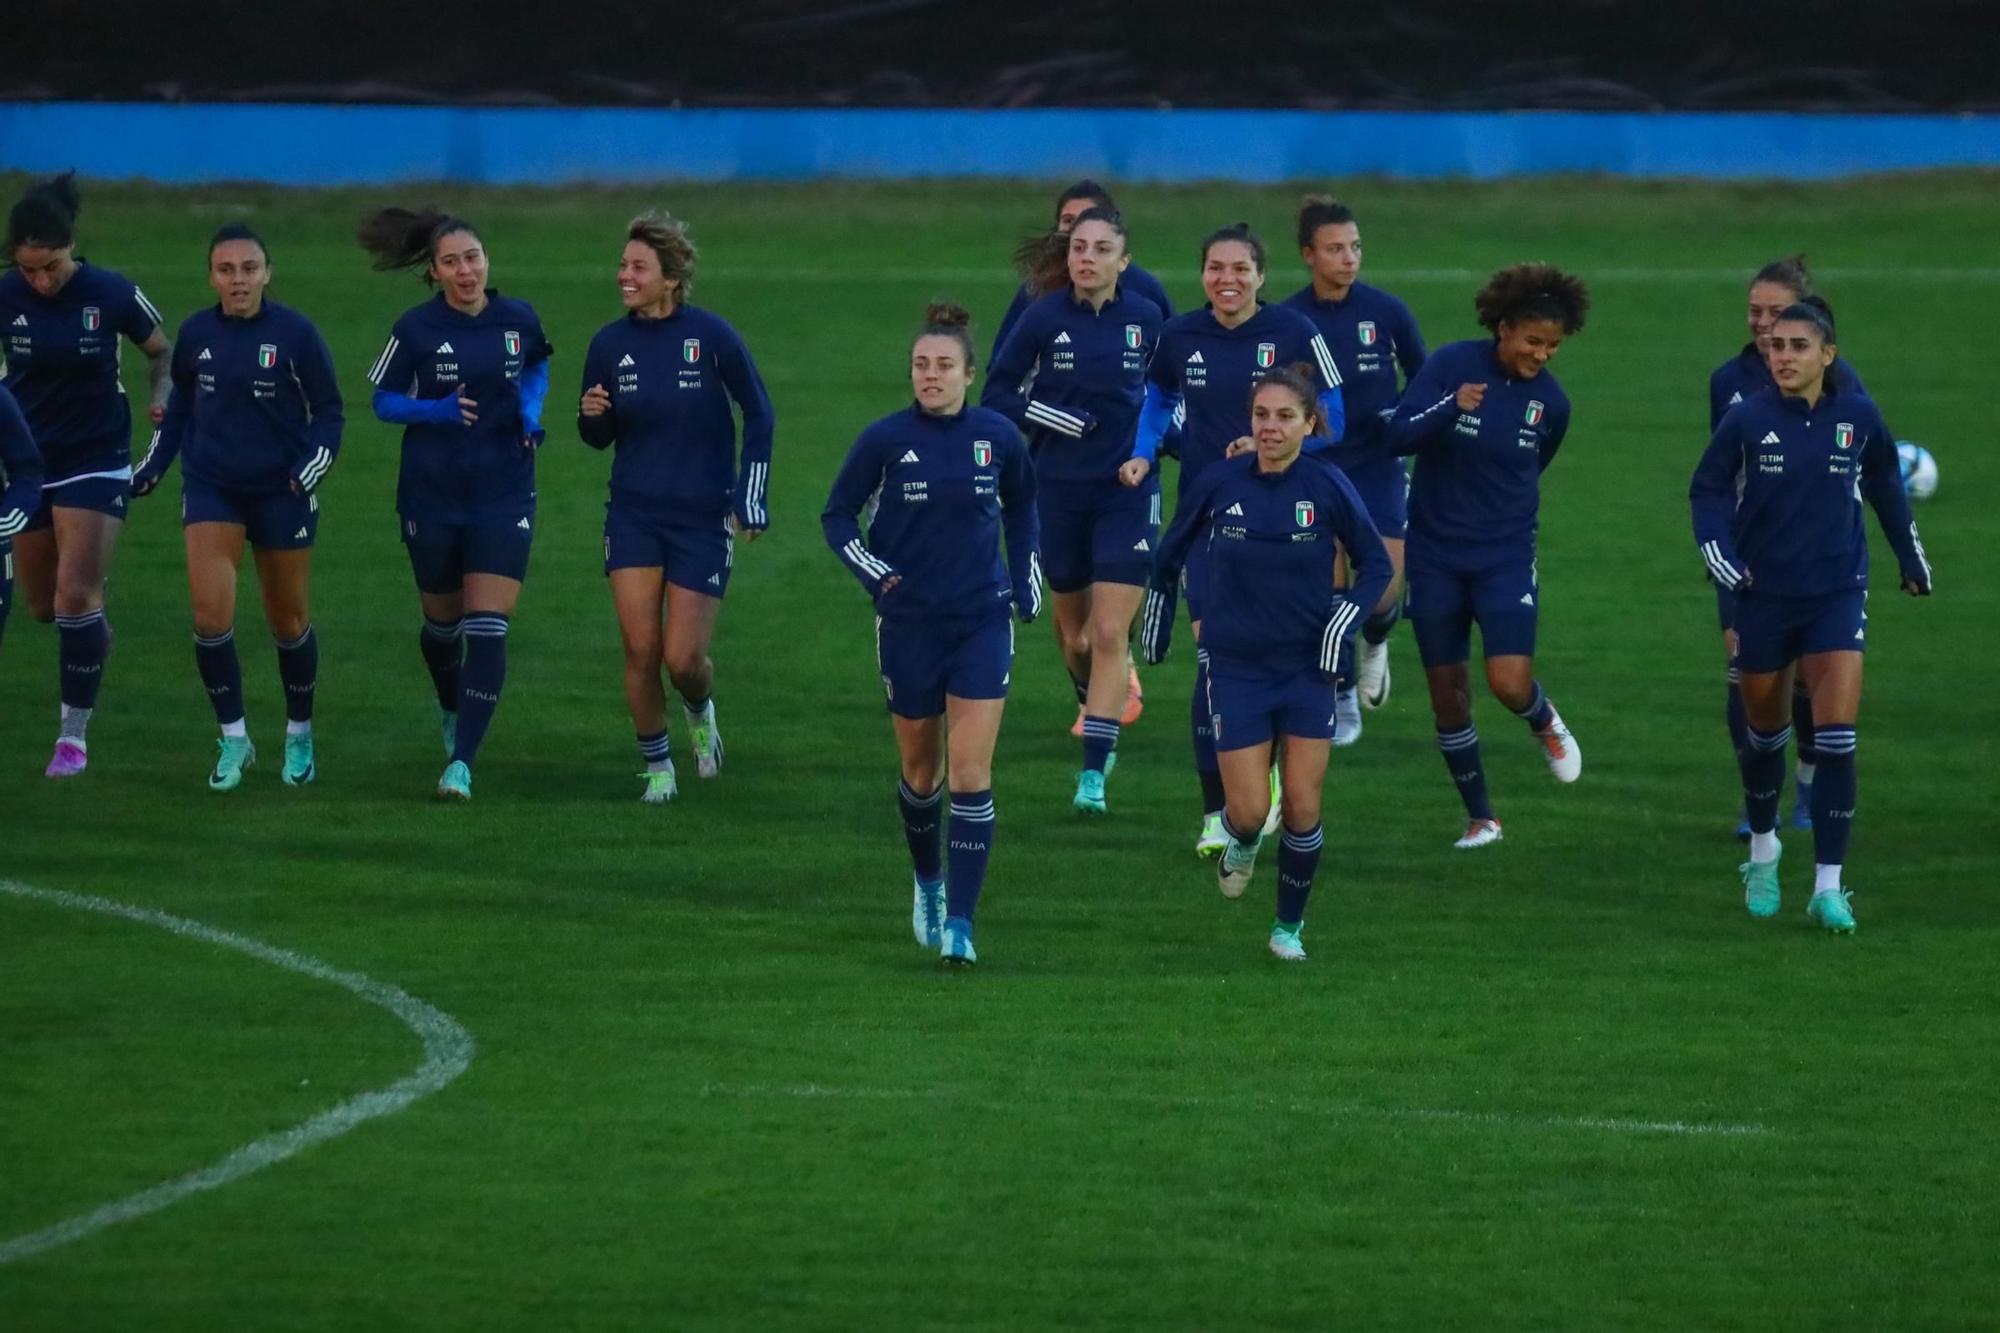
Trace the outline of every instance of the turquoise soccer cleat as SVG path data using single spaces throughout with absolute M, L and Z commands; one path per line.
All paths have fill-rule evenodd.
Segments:
M 1806 911 L 1808 918 L 1829 932 L 1839 934 L 1853 934 L 1857 925 L 1851 909 L 1850 892 L 1844 888 L 1815 891 L 1809 902 Z
M 1228 842 L 1218 862 L 1218 887 L 1223 896 L 1233 900 L 1241 897 L 1248 887 L 1254 874 L 1256 860 L 1261 844 L 1261 838 L 1246 844 L 1237 842 L 1232 838 Z
M 302 786 L 314 781 L 316 774 L 313 737 L 310 732 L 287 735 L 284 750 L 284 764 L 280 779 L 287 785 Z
M 234 790 L 241 782 L 244 770 L 255 763 L 255 748 L 247 737 L 222 736 L 218 741 L 218 756 L 208 780 L 209 789 L 220 793 Z
M 1745 903 L 1750 915 L 1760 918 L 1776 916 L 1780 906 L 1779 863 L 1775 858 L 1768 862 L 1748 861 L 1739 866 L 1745 889 Z
M 1303 929 L 1303 921 L 1289 925 L 1274 921 L 1269 938 L 1269 950 L 1277 959 L 1287 962 L 1301 962 L 1306 960 L 1307 955 L 1300 937 Z
M 472 798 L 470 769 L 464 762 L 453 760 L 440 777 L 437 788 L 437 795 L 441 798 L 469 802 Z
M 1084 770 L 1079 773 L 1072 803 L 1073 809 L 1079 813 L 1090 815 L 1104 815 L 1108 809 L 1105 797 L 1105 774 L 1094 770 Z
M 972 923 L 964 917 L 950 917 L 945 921 L 941 936 L 940 959 L 948 965 L 968 967 L 976 963 L 977 957 L 972 938 Z
M 945 899 L 945 885 L 942 879 L 929 884 L 913 876 L 912 929 L 917 943 L 926 949 L 942 951 L 944 944 Z

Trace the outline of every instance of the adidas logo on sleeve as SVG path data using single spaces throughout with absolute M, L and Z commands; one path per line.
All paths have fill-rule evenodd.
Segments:
M 630 354 L 625 354 L 618 363 L 618 368 L 624 368 L 634 366 L 635 362 L 633 358 Z
M 1244 511 L 1239 503 L 1233 503 L 1225 512 L 1225 516 L 1244 516 Z
M 1200 351 L 1196 350 L 1189 355 L 1186 360 L 1186 364 L 1205 364 L 1204 359 Z
M 1052 341 L 1052 345 L 1065 345 L 1071 343 L 1070 335 L 1065 331 L 1060 331 Z
M 210 349 L 204 347 L 197 358 L 198 361 L 208 361 L 213 360 Z
M 524 516 L 518 522 L 516 526 L 523 530 L 532 530 L 530 520 Z
M 1149 543 L 1146 539 L 1141 538 L 1132 549 L 1138 552 L 1150 552 L 1151 548 Z
M 17 314 L 13 322 L 13 327 L 27 327 L 29 322 L 25 314 Z
M 438 346 L 436 350 L 436 354 L 446 355 L 455 353 L 450 343 L 447 341 Z
M 904 455 L 898 460 L 901 463 L 915 464 L 920 462 L 919 455 L 912 449 L 906 451 Z
M 1759 443 L 1765 445 L 1771 445 L 1783 443 L 1778 434 L 1774 431 L 1769 431 Z

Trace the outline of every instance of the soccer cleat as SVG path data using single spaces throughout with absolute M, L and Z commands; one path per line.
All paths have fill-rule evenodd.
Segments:
M 1747 861 L 1739 867 L 1745 889 L 1745 906 L 1753 917 L 1768 918 L 1776 915 L 1780 906 L 1779 861 L 1775 858 L 1768 862 Z
M 1473 819 L 1468 822 L 1464 834 L 1453 843 L 1454 849 L 1474 849 L 1484 847 L 1501 840 L 1503 835 L 1500 822 L 1496 819 Z
M 52 778 L 64 778 L 76 776 L 84 772 L 87 765 L 87 752 L 84 746 L 69 738 L 61 738 L 56 742 L 51 759 L 45 769 L 45 776 Z
M 1335 695 L 1335 725 L 1331 743 L 1337 747 L 1349 746 L 1357 742 L 1361 735 L 1363 728 L 1358 691 L 1354 689 L 1343 689 Z
M 1582 762 L 1580 750 L 1573 736 L 1559 715 L 1551 711 L 1551 719 L 1547 728 L 1534 734 L 1543 749 L 1551 772 L 1559 782 L 1568 783 L 1576 781 L 1581 774 Z
M 1807 781 L 1796 781 L 1795 800 L 1790 820 L 1792 828 L 1802 830 L 1810 830 L 1813 826 L 1811 811 L 1811 801 L 1812 783 Z
M 1290 962 L 1306 961 L 1307 955 L 1300 937 L 1303 929 L 1303 920 L 1290 926 L 1274 921 L 1269 938 L 1269 951 L 1281 961 Z
M 1087 713 L 1084 705 L 1079 704 L 1076 718 L 1070 730 L 1070 735 L 1074 738 L 1081 739 L 1083 734 L 1083 724 Z
M 1752 832 L 1746 810 L 1739 806 L 1739 818 L 1736 830 L 1736 836 L 1739 841 L 1748 842 Z
M 1212 812 L 1204 817 L 1195 847 L 1197 855 L 1204 858 L 1215 856 L 1223 851 L 1228 845 L 1228 837 L 1223 828 L 1222 814 Z
M 240 784 L 244 770 L 255 762 L 255 748 L 247 737 L 225 736 L 218 739 L 218 756 L 208 780 L 210 790 L 220 792 L 232 791 Z
M 1275 833 L 1281 821 L 1283 789 L 1279 768 L 1274 764 L 1271 770 L 1269 783 L 1270 797 L 1269 809 L 1260 829 L 1260 838 L 1270 836 Z
M 1246 846 L 1231 839 L 1226 846 L 1218 863 L 1218 887 L 1223 896 L 1233 900 L 1241 897 L 1249 886 L 1254 873 L 1256 859 L 1261 843 L 1261 839 Z
M 1357 692 L 1363 705 L 1372 710 L 1381 708 L 1390 696 L 1391 673 L 1387 641 L 1371 645 L 1364 638 L 1357 647 Z
M 663 769 L 656 771 L 650 770 L 637 775 L 647 783 L 640 799 L 643 804 L 663 804 L 672 800 L 677 794 L 677 778 L 670 760 Z
M 1839 934 L 1853 934 L 1856 924 L 1851 908 L 1849 891 L 1843 888 L 1816 891 L 1810 899 L 1806 911 L 1808 917 L 1829 932 Z
M 284 764 L 280 779 L 287 785 L 302 786 L 312 782 L 316 777 L 316 771 L 313 738 L 310 732 L 287 735 L 284 750 Z
M 1143 712 L 1143 690 L 1134 665 L 1128 664 L 1128 688 L 1126 700 L 1120 717 L 1121 725 L 1130 726 L 1139 720 Z
M 690 712 L 686 714 L 692 734 L 698 774 L 703 779 L 713 778 L 719 773 L 723 760 L 724 747 L 716 721 L 713 698 L 706 701 L 700 712 Z
M 440 777 L 437 788 L 437 795 L 442 798 L 463 801 L 471 801 L 471 775 L 469 767 L 461 761 L 453 760 Z
M 1105 797 L 1105 773 L 1094 770 L 1084 770 L 1079 773 L 1072 803 L 1073 809 L 1079 813 L 1101 815 L 1108 812 Z
M 944 943 L 945 897 L 945 885 L 942 879 L 927 885 L 922 879 L 913 877 L 913 897 L 912 928 L 917 943 L 924 948 L 941 951 Z
M 961 917 L 950 917 L 944 922 L 939 948 L 940 959 L 948 965 L 970 966 L 976 963 L 977 957 L 973 944 L 971 920 Z
M 448 758 L 455 753 L 455 744 L 457 715 L 455 711 L 441 709 L 439 715 L 444 749 Z

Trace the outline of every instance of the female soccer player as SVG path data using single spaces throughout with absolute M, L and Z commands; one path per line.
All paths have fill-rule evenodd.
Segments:
M 318 516 L 317 491 L 339 452 L 344 421 L 342 400 L 327 345 L 306 316 L 265 297 L 272 271 L 265 243 L 249 227 L 237 223 L 217 230 L 209 245 L 208 278 L 219 304 L 188 316 L 179 329 L 172 364 L 172 392 L 163 424 L 133 478 L 133 494 L 144 497 L 157 487 L 177 455 L 181 457 L 184 542 L 193 613 L 196 664 L 222 730 L 208 786 L 218 792 L 233 790 L 256 755 L 246 729 L 241 668 L 233 638 L 238 572 L 246 539 L 253 552 L 267 623 L 274 638 L 286 697 L 287 726 L 282 781 L 300 787 L 315 778 L 312 720 L 319 650 L 309 608 L 310 567 Z
M 878 660 L 902 762 L 898 797 L 915 874 L 912 926 L 918 942 L 954 965 L 975 963 L 972 928 L 994 835 L 991 764 L 1012 665 L 1010 602 L 1024 624 L 1042 609 L 1034 477 L 1026 443 L 1008 418 L 965 401 L 975 370 L 967 313 L 954 304 L 930 306 L 911 351 L 912 406 L 869 425 L 857 438 L 835 480 L 821 519 L 825 538 L 875 601 Z M 950 784 L 948 863 L 940 844 L 942 778 Z M 873 505 L 865 539 L 858 517 Z
M 1409 506 L 1406 607 L 1425 669 L 1440 747 L 1469 819 L 1456 848 L 1478 848 L 1500 840 L 1501 824 L 1493 815 L 1471 715 L 1467 665 L 1472 624 L 1480 626 L 1487 682 L 1495 697 L 1528 724 L 1558 781 L 1574 782 L 1581 773 L 1581 752 L 1532 670 L 1539 596 L 1535 559 L 1540 479 L 1562 443 L 1570 422 L 1570 402 L 1547 366 L 1565 339 L 1582 329 L 1590 302 L 1583 282 L 1551 265 L 1518 264 L 1495 273 L 1474 299 L 1478 317 L 1492 337 L 1454 343 L 1433 353 L 1405 394 L 1389 426 L 1389 444 L 1397 453 L 1417 455 Z
M 1203 564 L 1204 634 L 1212 724 L 1226 795 L 1225 829 L 1229 842 L 1217 866 L 1223 895 L 1239 898 L 1250 882 L 1271 798 L 1268 780 L 1276 737 L 1283 736 L 1282 836 L 1276 912 L 1268 947 L 1282 961 L 1304 961 L 1301 928 L 1323 841 L 1319 807 L 1333 730 L 1334 678 L 1345 641 L 1391 581 L 1393 566 L 1356 490 L 1339 469 L 1300 453 L 1307 436 L 1319 430 L 1314 384 L 1298 369 L 1274 369 L 1259 379 L 1249 403 L 1254 452 L 1210 467 L 1183 501 L 1159 546 L 1141 641 L 1149 663 L 1163 659 L 1171 636 L 1176 584 L 1188 554 L 1200 543 L 1210 552 Z M 1354 584 L 1345 594 L 1335 588 L 1336 568 L 1343 547 L 1354 568 Z
M 11 392 L 0 384 L 0 642 L 4 642 L 6 624 L 13 598 L 14 573 L 12 543 L 39 506 L 44 472 L 40 455 L 27 422 Z
M 105 583 L 129 498 L 131 413 L 119 375 L 118 338 L 126 337 L 146 353 L 151 384 L 149 415 L 155 424 L 164 416 L 170 352 L 157 309 L 123 275 L 92 265 L 75 253 L 79 196 L 71 172 L 32 188 L 11 208 L 5 238 L 5 257 L 13 267 L 0 278 L 0 326 L 4 326 L 6 373 L 0 382 L 12 391 L 33 433 L 45 466 L 40 499 L 14 540 L 23 594 L 34 619 L 58 625 L 61 709 L 59 735 L 45 775 L 61 779 L 81 774 L 87 765 L 87 727 L 96 703 L 112 636 L 105 615 Z
M 1428 355 L 1414 316 L 1401 299 L 1359 280 L 1363 245 L 1352 209 L 1328 196 L 1310 195 L 1301 202 L 1296 238 L 1311 281 L 1283 303 L 1310 318 L 1330 349 L 1341 376 L 1348 413 L 1348 439 L 1356 447 L 1335 457 L 1365 504 L 1395 568 L 1393 580 L 1361 627 L 1356 675 L 1337 695 L 1335 745 L 1351 744 L 1361 736 L 1361 703 L 1376 709 L 1387 701 L 1391 681 L 1386 640 L 1401 614 L 1408 479 L 1402 460 L 1385 446 L 1386 425 L 1400 398 L 1398 367 L 1404 384 L 1414 377 Z
M 1084 712 L 1082 765 L 1072 803 L 1079 813 L 1106 813 L 1105 782 L 1115 753 L 1128 686 L 1127 644 L 1149 575 L 1160 516 L 1160 485 L 1144 466 L 1128 466 L 1147 364 L 1164 318 L 1156 304 L 1127 290 L 1121 277 L 1128 269 L 1127 235 L 1119 214 L 1097 207 L 1079 215 L 1068 234 L 1070 285 L 1035 302 L 1022 314 L 992 367 L 981 405 L 1001 411 L 1029 433 L 1035 466 L 1042 554 L 1053 598 L 1053 619 L 1060 649 Z
M 1747 292 L 1747 324 L 1751 337 L 1741 350 L 1712 373 L 1709 384 L 1709 416 L 1711 433 L 1733 406 L 1761 392 L 1778 392 L 1768 360 L 1771 333 L 1780 312 L 1813 294 L 1812 279 L 1803 253 L 1766 263 L 1752 277 Z M 1813 748 L 1813 716 L 1804 673 L 1797 674 L 1792 705 L 1797 751 L 1796 790 L 1791 820 L 1795 828 L 1810 828 L 1811 790 L 1818 755 Z M 1727 684 L 1726 720 L 1734 751 L 1741 764 L 1748 742 L 1737 668 L 1730 652 L 1736 595 L 1717 583 L 1716 596 L 1719 626 L 1723 633 Z M 1858 375 L 1844 359 L 1840 370 L 1852 389 L 1866 392 Z M 1747 813 L 1739 817 L 1738 837 L 1746 840 L 1751 834 Z
M 363 220 L 357 237 L 379 271 L 419 271 L 438 295 L 401 315 L 370 374 L 377 418 L 404 426 L 397 506 L 425 620 L 420 644 L 436 690 L 450 762 L 437 784 L 441 798 L 471 799 L 471 767 L 499 701 L 506 668 L 505 638 L 527 569 L 535 516 L 535 452 L 543 438 L 542 416 L 552 350 L 533 307 L 486 287 L 490 263 L 474 226 L 442 212 L 390 207 Z
M 586 355 L 578 427 L 584 442 L 599 450 L 616 445 L 604 534 L 605 563 L 625 648 L 624 686 L 646 772 L 642 802 L 659 804 L 675 796 L 661 662 L 680 694 L 702 778 L 718 774 L 724 754 L 712 696 L 713 668 L 709 648 L 732 567 L 733 536 L 753 542 L 768 525 L 766 501 L 774 422 L 770 400 L 745 344 L 728 322 L 689 303 L 697 255 L 683 222 L 651 213 L 632 220 L 618 270 L 619 289 L 628 314 L 597 332 Z M 743 417 L 743 447 L 739 466 L 732 399 Z
M 1893 437 L 1873 402 L 1856 388 L 1840 366 L 1832 312 L 1816 297 L 1784 308 L 1768 333 L 1771 367 L 1780 393 L 1750 395 L 1723 416 L 1690 484 L 1695 540 L 1717 585 L 1735 593 L 1735 648 L 1748 731 L 1741 769 L 1751 830 L 1750 860 L 1741 866 L 1747 908 L 1754 917 L 1772 917 L 1780 907 L 1778 816 L 1794 667 L 1809 683 L 1819 771 L 1810 788 L 1816 879 L 1806 914 L 1829 932 L 1851 933 L 1856 926 L 1841 871 L 1856 804 L 1856 721 L 1862 686 L 1868 554 L 1860 502 L 1869 501 L 1897 558 L 1903 591 L 1923 597 L 1932 591 L 1932 575 L 1902 487 Z
M 1262 304 L 1257 297 L 1266 279 L 1266 247 L 1247 224 L 1238 223 L 1211 233 L 1201 246 L 1201 279 L 1208 305 L 1166 322 L 1148 369 L 1146 396 L 1134 441 L 1132 465 L 1124 475 L 1141 482 L 1150 473 L 1161 440 L 1179 408 L 1186 410 L 1178 495 L 1183 503 L 1204 471 L 1230 455 L 1250 451 L 1248 406 L 1253 381 L 1275 367 L 1304 361 L 1313 367 L 1322 435 L 1306 441 L 1310 453 L 1339 439 L 1345 424 L 1340 375 L 1328 347 L 1310 321 L 1293 309 Z M 1195 849 L 1202 857 L 1220 853 L 1228 842 L 1223 829 L 1224 790 L 1210 728 L 1206 655 L 1201 649 L 1205 549 L 1199 545 L 1189 550 L 1186 578 L 1188 613 L 1198 649 L 1190 721 L 1204 816 Z

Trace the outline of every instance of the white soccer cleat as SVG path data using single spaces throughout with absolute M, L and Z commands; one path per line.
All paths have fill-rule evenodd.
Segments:
M 662 770 L 644 772 L 638 775 L 646 784 L 639 801 L 648 804 L 664 804 L 670 802 L 677 794 L 677 778 L 670 759 Z
M 1391 684 L 1391 671 L 1387 641 L 1373 645 L 1362 639 L 1357 648 L 1357 692 L 1363 705 L 1372 710 L 1384 706 L 1390 694 Z
M 1474 849 L 1484 847 L 1502 840 L 1501 823 L 1496 819 L 1475 819 L 1469 821 L 1463 835 L 1453 843 L 1455 849 Z
M 1228 846 L 1228 838 L 1224 828 L 1221 813 L 1205 815 L 1195 846 L 1196 855 L 1205 858 L 1220 854 Z
M 692 742 L 696 757 L 698 775 L 704 779 L 714 778 L 719 773 L 723 760 L 724 748 L 717 724 L 714 700 L 710 698 L 699 711 L 683 710 L 692 735 Z
M 1232 900 L 1240 898 L 1248 888 L 1253 877 L 1261 840 L 1247 845 L 1235 842 L 1232 838 L 1225 848 L 1218 862 L 1218 887 L 1223 896 Z
M 1582 767 L 1581 752 L 1572 734 L 1559 715 L 1551 709 L 1551 722 L 1547 728 L 1534 734 L 1543 749 L 1552 774 L 1559 782 L 1572 783 L 1579 778 Z

